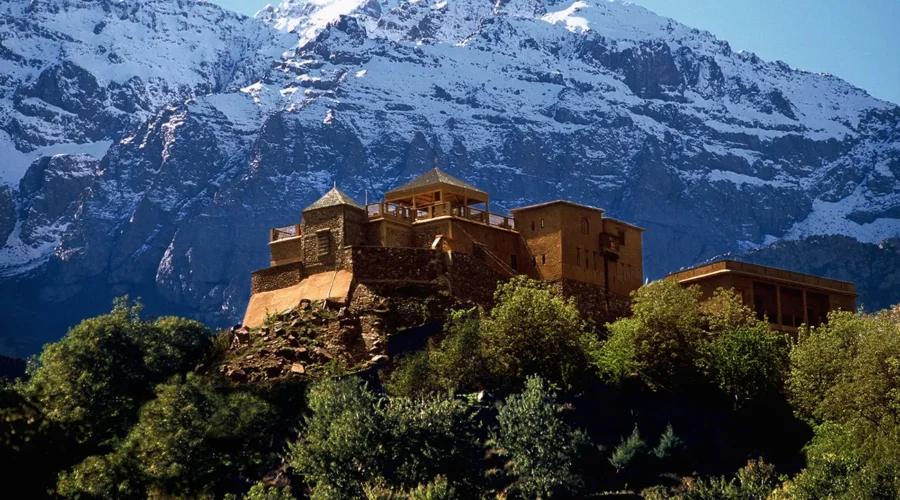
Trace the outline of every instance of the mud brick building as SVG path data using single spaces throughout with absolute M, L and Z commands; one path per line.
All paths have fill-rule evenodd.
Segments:
M 301 223 L 270 230 L 271 267 L 252 273 L 252 296 L 243 324 L 258 327 L 268 314 L 275 314 L 296 306 L 302 299 L 350 302 L 357 287 L 371 288 L 425 286 L 461 299 L 479 303 L 488 303 L 498 282 L 520 274 L 546 281 L 563 296 L 574 297 L 582 314 L 599 322 L 611 320 L 628 312 L 628 294 L 643 283 L 642 229 L 605 216 L 601 209 L 560 200 L 511 210 L 512 215 L 491 214 L 489 194 L 436 168 L 386 193 L 383 201 L 363 207 L 335 187 L 303 211 Z
M 857 296 L 854 283 L 836 280 L 764 266 L 729 260 L 728 259 L 670 274 L 666 279 L 674 279 L 685 285 L 699 285 L 704 297 L 709 297 L 718 288 L 732 288 L 741 296 L 743 303 L 751 308 L 759 319 L 767 318 L 773 329 L 793 333 L 803 324 L 817 326 L 825 322 L 828 312 L 836 310 L 855 311 Z

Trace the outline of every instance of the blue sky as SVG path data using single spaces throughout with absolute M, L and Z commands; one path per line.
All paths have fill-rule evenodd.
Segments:
M 733 49 L 752 51 L 765 60 L 783 60 L 791 66 L 810 71 L 832 73 L 867 91 L 876 97 L 900 104 L 900 0 L 632 0 L 637 4 L 692 27 L 707 30 L 730 43 Z M 269 3 L 278 4 L 277 0 L 211 0 L 226 7 L 251 15 Z

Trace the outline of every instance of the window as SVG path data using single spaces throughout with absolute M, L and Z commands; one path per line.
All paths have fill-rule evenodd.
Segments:
M 331 244 L 330 231 L 328 230 L 321 230 L 316 232 L 317 242 L 317 247 L 318 255 L 321 256 L 330 254 L 330 242 Z
M 625 231 L 621 229 L 618 230 L 618 235 L 619 243 L 624 246 L 625 244 Z
M 531 221 L 531 230 L 534 231 L 535 231 L 535 222 L 533 221 Z
M 590 230 L 589 229 L 589 222 L 588 218 L 584 217 L 582 217 L 581 222 L 581 229 L 582 233 L 587 234 L 589 234 Z
M 598 261 L 598 252 L 594 251 L 596 252 L 593 252 L 594 256 L 594 271 L 597 271 Z
M 543 217 L 540 221 L 540 227 L 543 228 L 545 227 L 545 223 Z
M 585 265 L 586 269 L 590 269 L 590 260 L 589 255 L 590 257 L 590 252 L 586 250 L 585 251 Z
M 510 254 L 510 266 L 514 271 L 518 271 L 518 262 L 517 255 L 515 254 Z
M 576 255 L 576 266 L 580 266 L 581 264 L 581 249 L 579 248 L 577 248 Z
M 536 257 L 532 257 L 532 262 L 533 268 L 536 268 L 537 266 L 537 262 Z
M 434 201 L 437 202 L 441 201 L 441 193 L 440 191 L 436 191 L 435 193 L 434 191 Z
M 542 264 L 546 264 L 546 254 L 543 254 L 542 257 Z

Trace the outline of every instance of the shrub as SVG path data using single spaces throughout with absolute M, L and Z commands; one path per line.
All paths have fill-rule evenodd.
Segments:
M 60 495 L 71 498 L 86 495 L 107 498 L 139 497 L 149 493 L 162 496 L 193 495 L 212 492 L 217 482 L 229 474 L 246 472 L 263 462 L 267 439 L 272 430 L 274 415 L 268 404 L 257 397 L 246 393 L 219 394 L 207 381 L 191 373 L 183 382 L 177 380 L 157 386 L 156 397 L 141 409 L 138 421 L 125 440 L 110 454 L 89 457 L 69 471 L 61 475 L 57 490 Z
M 441 474 L 472 492 L 478 492 L 484 450 L 478 437 L 479 424 L 475 417 L 475 410 L 464 400 L 442 396 L 433 396 L 416 399 L 397 397 L 387 400 L 379 400 L 357 380 L 352 378 L 341 381 L 325 381 L 318 383 L 310 390 L 309 403 L 312 414 L 305 419 L 300 441 L 290 445 L 289 461 L 312 487 L 314 498 L 358 498 L 366 496 L 382 498 L 432 482 Z
M 676 451 L 684 445 L 683 441 L 675 435 L 674 430 L 671 424 L 666 426 L 666 427 L 658 442 L 657 446 L 652 451 L 652 453 L 657 459 L 662 460 L 673 455 Z
M 749 461 L 746 466 L 738 470 L 734 478 L 730 480 L 723 477 L 718 477 L 707 479 L 685 478 L 680 485 L 670 490 L 662 487 L 658 487 L 642 492 L 642 496 L 648 500 L 661 500 L 665 499 L 678 500 L 766 500 L 778 486 L 778 480 L 773 466 L 760 459 Z
M 384 425 L 374 396 L 355 377 L 339 381 L 323 381 L 312 386 L 307 397 L 311 415 L 304 419 L 304 427 L 299 442 L 289 444 L 289 458 L 291 464 L 313 488 L 312 498 L 358 498 L 363 495 L 363 486 L 369 479 L 379 476 L 379 457 L 382 453 Z
M 542 498 L 558 494 L 570 494 L 579 490 L 584 483 L 576 467 L 577 460 L 585 446 L 589 445 L 590 440 L 582 431 L 573 429 L 563 421 L 561 408 L 555 403 L 555 394 L 547 389 L 543 380 L 538 377 L 529 377 L 526 381 L 526 388 L 521 394 L 510 396 L 500 408 L 498 416 L 499 428 L 494 432 L 493 441 L 503 455 L 509 458 L 511 472 L 516 477 L 511 489 L 527 498 Z
M 646 451 L 647 447 L 646 442 L 642 439 L 637 425 L 635 425 L 632 434 L 627 438 L 622 438 L 622 442 L 616 447 L 612 455 L 609 459 L 610 464 L 614 466 L 618 472 L 632 465 L 635 460 L 643 455 Z

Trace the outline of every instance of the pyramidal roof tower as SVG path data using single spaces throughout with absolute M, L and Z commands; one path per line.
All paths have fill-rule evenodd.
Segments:
M 345 205 L 361 210 L 365 210 L 349 196 L 338 189 L 336 185 L 318 200 L 303 210 L 303 212 L 336 206 Z

